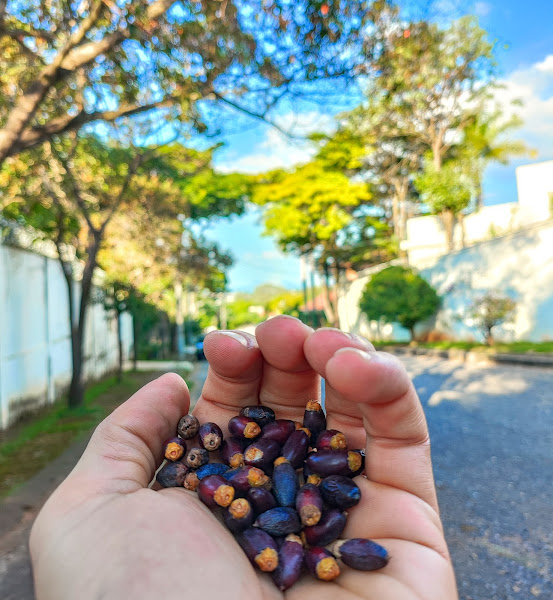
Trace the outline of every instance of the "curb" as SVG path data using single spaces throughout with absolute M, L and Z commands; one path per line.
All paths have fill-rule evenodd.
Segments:
M 393 354 L 415 356 L 428 356 L 442 358 L 449 360 L 481 365 L 508 364 L 524 366 L 536 366 L 540 367 L 553 368 L 553 354 L 549 353 L 530 353 L 522 354 L 492 353 L 480 350 L 471 350 L 467 351 L 460 349 L 456 349 L 442 350 L 433 348 L 382 346 L 380 349 Z

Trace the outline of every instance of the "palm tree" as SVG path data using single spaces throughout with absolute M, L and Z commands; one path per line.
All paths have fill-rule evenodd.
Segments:
M 460 153 L 469 166 L 471 178 L 473 182 L 476 201 L 476 211 L 483 207 L 482 181 L 484 172 L 488 164 L 494 161 L 504 165 L 508 164 L 511 157 L 536 154 L 523 141 L 505 139 L 506 134 L 522 125 L 522 121 L 517 115 L 513 115 L 509 120 L 504 120 L 501 110 L 496 110 L 490 113 L 483 112 L 475 114 L 472 123 L 465 128 L 462 142 L 459 146 Z

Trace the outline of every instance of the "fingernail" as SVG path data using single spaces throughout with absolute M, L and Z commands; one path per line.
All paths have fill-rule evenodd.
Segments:
M 349 334 L 352 340 L 361 344 L 367 347 L 371 346 L 371 344 L 367 339 L 360 336 L 359 335 L 350 333 L 351 334 Z
M 233 331 L 222 330 L 218 330 L 213 333 L 218 333 L 239 341 L 244 347 L 249 348 L 253 347 L 253 341 L 248 337 L 237 332 Z
M 360 356 L 364 359 L 368 361 L 371 361 L 373 357 L 372 355 L 362 350 L 354 348 L 341 348 L 335 352 L 335 356 L 340 354 L 347 353 L 351 354 L 354 353 Z

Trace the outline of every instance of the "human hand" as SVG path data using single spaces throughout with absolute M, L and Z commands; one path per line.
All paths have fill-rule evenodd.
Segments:
M 178 376 L 168 374 L 145 386 L 99 425 L 79 463 L 46 504 L 36 521 L 31 534 L 31 550 L 37 600 L 111 598 L 178 598 L 240 600 L 250 599 L 353 600 L 455 600 L 457 596 L 454 576 L 438 512 L 425 419 L 413 385 L 399 361 L 387 354 L 375 353 L 371 343 L 330 329 L 313 331 L 293 318 L 277 317 L 259 326 L 255 335 L 217 332 L 206 336 L 205 351 L 211 369 L 194 412 L 200 422 L 213 421 L 223 426 L 245 405 L 261 403 L 274 409 L 278 417 L 302 421 L 306 400 L 320 396 L 320 375 L 325 377 L 328 427 L 344 431 L 352 448 L 367 447 L 366 475 L 355 478 L 363 494 L 360 504 L 350 510 L 343 538 L 367 537 L 387 547 L 392 559 L 383 570 L 365 573 L 345 568 L 339 578 L 328 584 L 305 576 L 283 595 L 266 575 L 255 571 L 230 534 L 192 492 L 175 488 L 154 491 L 147 487 L 162 458 L 162 442 L 173 435 L 178 419 L 188 412 L 189 398 L 186 386 Z

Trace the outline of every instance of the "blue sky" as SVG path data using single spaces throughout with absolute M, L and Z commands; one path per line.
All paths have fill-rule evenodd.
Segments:
M 476 14 L 481 24 L 497 42 L 498 71 L 505 88 L 498 93 L 498 99 L 508 105 L 511 99 L 519 98 L 525 103 L 517 112 L 525 121 L 517 136 L 537 151 L 537 157 L 514 161 L 509 166 L 493 165 L 488 168 L 484 181 L 485 204 L 495 204 L 517 200 L 515 169 L 517 165 L 553 159 L 553 0 L 496 0 L 469 2 L 438 0 L 427 10 L 429 14 L 458 14 L 462 12 Z M 217 224 L 210 228 L 208 235 L 233 252 L 236 262 L 230 272 L 230 289 L 237 291 L 249 291 L 264 281 L 299 288 L 299 262 L 295 257 L 282 255 L 271 238 L 261 236 L 263 230 L 258 213 L 251 212 L 241 218 Z M 225 138 L 225 147 L 218 152 L 215 164 L 224 171 L 262 172 L 270 168 L 287 167 L 309 160 L 311 151 L 308 145 L 288 140 L 275 130 L 263 124 L 252 121 Z M 282 105 L 279 123 L 299 133 L 330 129 L 333 115 L 339 111 L 338 107 L 310 104 Z M 428 6 L 428 0 L 416 0 Z

